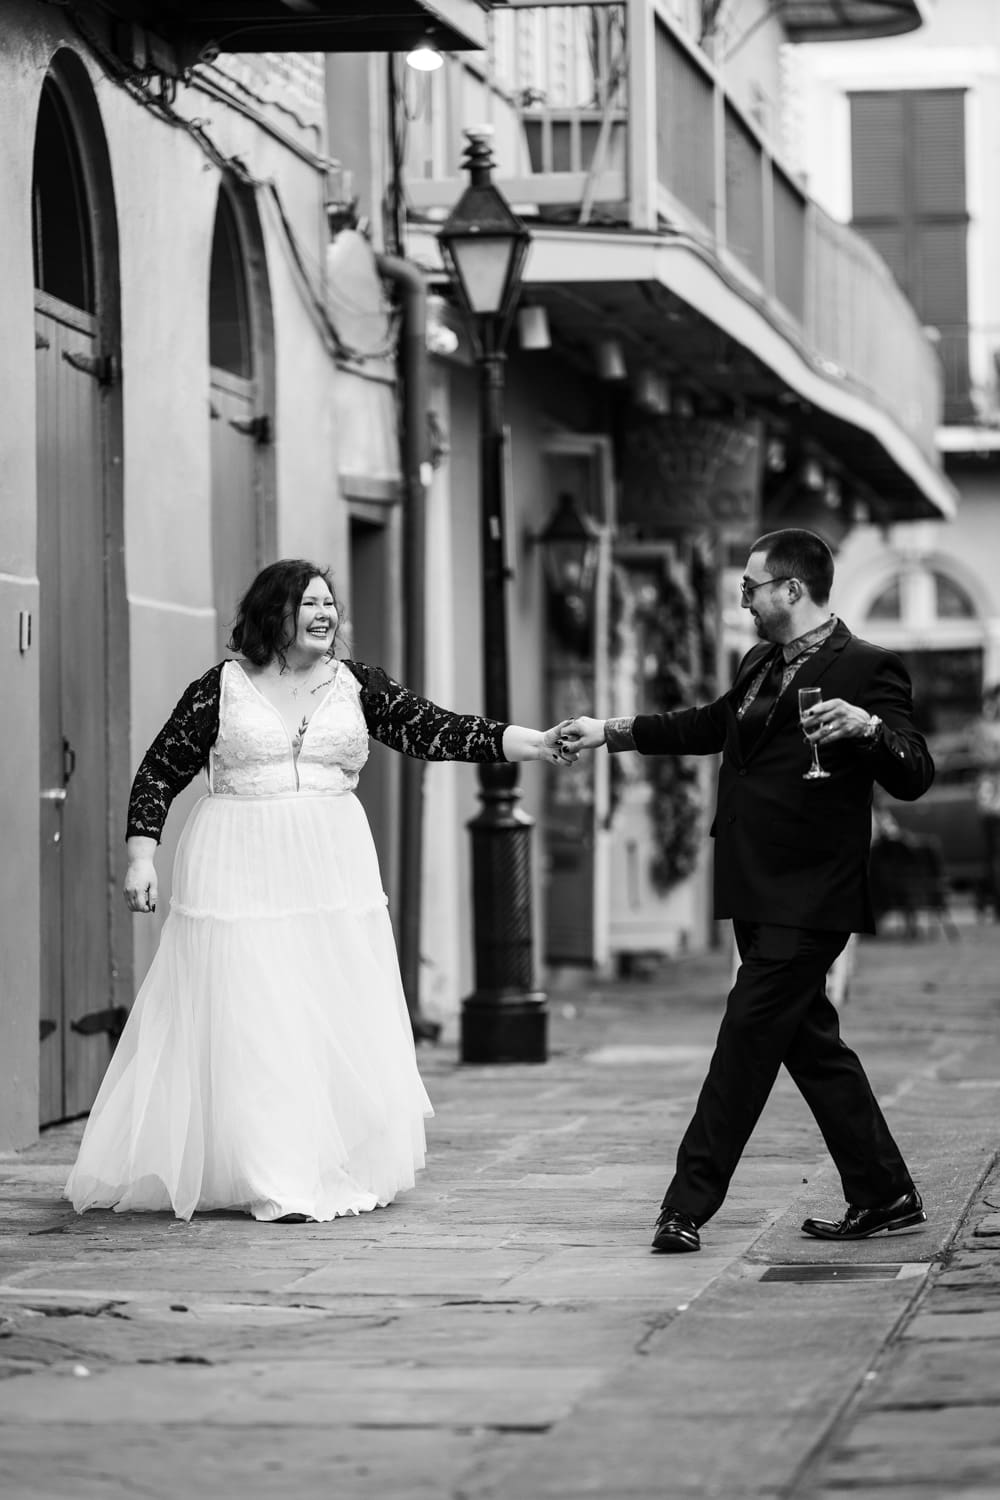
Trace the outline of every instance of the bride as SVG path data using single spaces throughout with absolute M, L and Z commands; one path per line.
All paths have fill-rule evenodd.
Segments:
M 240 603 L 229 647 L 239 655 L 213 667 L 188 687 L 139 766 L 128 805 L 126 898 L 132 912 L 152 912 L 157 900 L 156 849 L 171 801 L 201 771 L 208 787 L 183 828 L 174 866 L 171 906 L 158 949 L 95 1101 L 65 1193 L 77 1210 L 169 1211 L 186 1220 L 197 1210 L 238 1209 L 268 1221 L 322 1221 L 383 1206 L 409 1187 L 425 1159 L 424 1117 L 433 1113 L 419 1074 L 374 844 L 355 788 L 369 752 L 369 735 L 404 753 L 429 760 L 570 762 L 557 727 L 544 732 L 443 710 L 390 679 L 380 668 L 334 657 L 340 613 L 328 571 L 305 560 L 281 560 L 259 573 Z

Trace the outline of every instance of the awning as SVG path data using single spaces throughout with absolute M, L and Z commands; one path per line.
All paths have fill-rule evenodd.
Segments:
M 181 57 L 195 56 L 208 45 L 221 52 L 301 51 L 328 52 L 404 52 L 427 40 L 440 50 L 459 51 L 485 47 L 487 3 L 476 0 L 373 0 L 361 7 L 349 0 L 96 0 L 100 8 L 112 16 L 148 30 L 178 50 Z
M 535 227 L 524 283 L 533 300 L 545 303 L 557 343 L 589 349 L 609 331 L 636 340 L 630 354 L 676 368 L 682 381 L 685 371 L 704 388 L 760 408 L 783 412 L 859 477 L 859 481 L 880 497 L 891 520 L 952 518 L 956 508 L 956 492 L 936 461 L 879 402 L 878 393 L 858 386 L 842 372 L 830 373 L 809 349 L 779 325 L 689 241 L 652 236 L 592 233 Z
M 914 30 L 928 20 L 933 0 L 779 0 L 775 8 L 790 40 L 794 42 L 818 42 L 895 36 Z

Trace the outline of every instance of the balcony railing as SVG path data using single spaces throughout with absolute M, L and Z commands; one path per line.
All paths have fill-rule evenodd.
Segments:
M 720 264 L 825 373 L 866 389 L 930 455 L 940 414 L 942 369 L 927 336 L 885 264 L 861 237 L 820 210 L 781 163 L 763 131 L 730 93 L 710 60 L 672 21 L 661 0 L 624 0 L 616 4 L 548 6 L 491 12 L 490 41 L 484 66 L 464 57 L 429 78 L 419 107 L 410 110 L 408 194 L 417 211 L 448 206 L 459 192 L 462 127 L 487 119 L 494 124 L 501 185 L 514 203 L 548 221 L 611 224 L 636 231 L 685 233 Z
M 944 381 L 944 424 L 966 425 L 979 421 L 995 427 L 1000 421 L 1000 325 L 943 324 L 929 331 L 939 353 Z

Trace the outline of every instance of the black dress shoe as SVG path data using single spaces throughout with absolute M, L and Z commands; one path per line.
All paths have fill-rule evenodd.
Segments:
M 864 1239 L 881 1233 L 912 1229 L 927 1222 L 919 1192 L 914 1187 L 889 1204 L 880 1207 L 866 1208 L 849 1205 L 845 1217 L 839 1222 L 807 1218 L 802 1225 L 802 1232 L 817 1238 L 840 1241 Z
M 700 1239 L 696 1223 L 689 1215 L 665 1205 L 661 1210 L 656 1226 L 652 1246 L 654 1250 L 662 1252 L 688 1252 L 700 1250 Z

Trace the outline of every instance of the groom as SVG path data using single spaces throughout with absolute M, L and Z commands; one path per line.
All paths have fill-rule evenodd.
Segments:
M 899 657 L 855 637 L 829 609 L 834 559 L 823 539 L 805 530 L 788 529 L 767 534 L 753 544 L 741 585 L 741 601 L 754 620 L 760 642 L 747 653 L 728 692 L 708 706 L 620 719 L 577 718 L 564 734 L 571 748 L 663 754 L 722 754 L 713 836 L 716 916 L 732 918 L 740 962 L 708 1071 L 656 1224 L 653 1249 L 668 1252 L 698 1251 L 700 1227 L 716 1213 L 783 1063 L 818 1122 L 841 1178 L 848 1208 L 839 1221 L 808 1218 L 801 1228 L 817 1238 L 847 1242 L 924 1223 L 923 1204 L 856 1054 L 840 1039 L 838 1014 L 825 993 L 825 975 L 854 931 L 875 931 L 867 878 L 873 783 L 902 800 L 915 800 L 927 790 L 935 772 L 925 741 L 913 726 L 910 681 Z M 820 686 L 823 699 L 800 726 L 796 693 L 805 686 Z M 803 780 L 811 758 L 805 735 L 819 750 L 828 779 Z

